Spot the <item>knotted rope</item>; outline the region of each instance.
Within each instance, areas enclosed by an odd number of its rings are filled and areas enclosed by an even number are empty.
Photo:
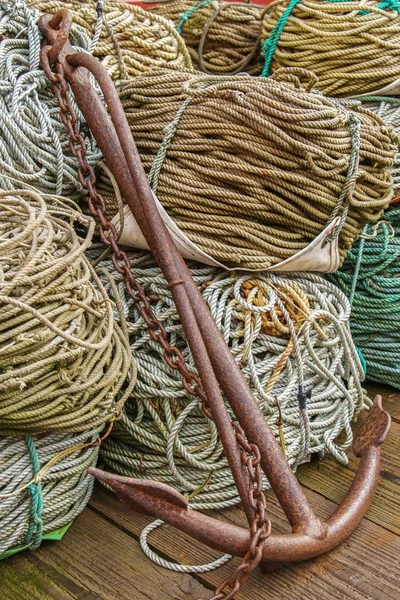
[[[41,36],[37,24],[40,13],[36,10],[29,10],[22,0],[0,2],[0,170],[27,186],[32,185],[46,193],[63,195],[78,199],[84,192],[77,173],[78,163],[69,148],[68,134],[60,119],[57,101],[46,76],[40,67]],[[84,32],[73,25],[71,35],[71,42],[83,51],[88,51],[90,44],[90,37]],[[101,158],[94,141],[88,147],[87,159],[93,166]],[[0,185],[2,189],[11,189],[15,186],[8,178],[1,178]],[[77,114],[81,125],[84,121],[78,110]]]
[[[234,75],[239,72],[245,71],[255,75],[260,74],[262,69],[262,57],[260,45],[261,22],[262,6],[247,3],[227,2],[220,0],[173,0],[168,2],[161,1],[150,7],[148,11],[162,16],[173,21],[177,30],[182,36],[187,46],[194,65],[198,69],[207,73]]]
[[[25,431],[33,432],[44,431],[76,432],[94,428],[119,417],[122,407],[135,382],[135,370],[129,345],[119,326],[113,322],[112,306],[102,285],[84,255],[90,245],[94,229],[93,220],[67,209],[47,207],[43,198],[34,192],[18,190],[11,192],[0,192],[0,432],[3,435]],[[83,237],[79,239],[72,225],[76,221],[84,232]],[[126,381],[126,389],[121,391]]]
[[[265,9],[262,25],[262,35],[265,63],[263,75],[267,76],[281,67],[299,67],[309,69],[319,77],[318,88],[327,95],[339,97],[370,93],[392,83],[400,77],[400,5],[398,0],[385,1],[377,0],[276,0]]]
[[[138,7],[115,0],[108,0],[104,2],[103,13],[103,22],[98,41],[94,49],[93,53],[104,65],[114,81],[130,79],[152,68],[169,64],[175,67],[184,67],[191,68],[191,60],[187,49],[182,39],[175,29],[173,24],[161,16],[150,14]],[[95,0],[84,1],[76,0],[63,1],[59,0],[27,0],[30,5],[45,13],[55,13],[61,8],[70,8],[73,12],[73,20],[78,29],[90,37],[94,35],[98,18]]]
[[[24,436],[0,437],[0,560],[2,554],[17,547],[36,549],[40,544],[44,536],[67,525],[84,509],[91,495],[94,479],[87,472],[87,468],[96,464],[98,453],[98,440],[99,428],[76,435],[68,434],[47,434],[39,436]]]
[[[288,258],[305,247],[338,215],[342,221],[335,234],[338,238],[342,257],[360,233],[365,222],[377,220],[393,195],[391,172],[397,148],[394,132],[385,127],[382,120],[359,105],[349,109],[332,100],[308,91],[315,82],[311,73],[287,70],[267,80],[241,75],[229,78],[202,75],[168,69],[161,69],[142,76],[121,89],[120,96],[135,140],[152,186],[163,206],[185,234],[203,250],[222,262],[255,269],[268,267]],[[108,199],[112,194],[112,188],[103,175],[101,187]]]
[[[352,307],[351,328],[354,340],[365,360],[368,379],[390,385],[400,389],[400,368],[399,364],[400,346],[400,210],[394,209],[385,212],[383,219],[374,225],[367,225],[362,236],[349,252],[341,270],[328,277],[341,288],[349,298]]]
[[[191,271],[212,313],[266,418],[280,441],[289,462],[294,468],[315,453],[327,451],[343,464],[347,461],[345,452],[352,442],[351,422],[361,409],[370,403],[361,387],[363,370],[349,333],[350,304],[337,288],[320,277],[311,275],[244,277],[211,268],[192,265]],[[113,299],[120,297],[129,332],[131,347],[138,363],[138,377],[132,398],[125,406],[123,415],[102,447],[102,461],[114,472],[135,477],[158,480],[174,486],[189,496],[192,506],[199,509],[221,509],[235,504],[240,500],[214,424],[205,417],[198,399],[188,395],[182,386],[179,375],[164,363],[162,348],[151,340],[146,325],[125,293],[120,275],[113,269],[111,261],[107,260],[99,264],[110,272],[114,286],[104,277],[104,285]],[[170,342],[180,349],[192,370],[194,365],[171,294],[159,269],[142,253],[130,253],[130,260],[135,276],[144,288],[153,310],[167,330]],[[302,409],[299,405],[299,385],[312,394]],[[344,437],[338,440],[339,432],[344,432]]]

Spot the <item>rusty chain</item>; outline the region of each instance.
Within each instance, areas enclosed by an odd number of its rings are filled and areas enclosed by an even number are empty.
[[[163,348],[165,362],[171,368],[179,372],[185,390],[191,395],[201,399],[203,411],[208,418],[213,420],[200,379],[186,367],[185,359],[179,349],[169,343],[165,327],[154,314],[142,286],[133,275],[127,254],[118,245],[118,232],[106,214],[106,204],[96,188],[96,174],[86,159],[86,142],[79,131],[77,117],[71,102],[62,64],[56,60],[54,73],[51,69],[49,59],[50,45],[42,49],[42,66],[51,83],[60,108],[60,117],[69,134],[69,149],[78,162],[78,175],[82,187],[88,190],[88,204],[91,215],[98,221],[101,240],[111,248],[113,265],[122,276],[127,293],[133,299],[136,309],[147,325],[151,338]],[[230,577],[221,583],[211,600],[231,600],[261,561],[263,544],[271,532],[271,524],[266,514],[266,499],[263,490],[260,462],[260,452],[257,446],[248,442],[240,425],[236,422],[232,422],[240,449],[242,462],[248,473],[249,479],[249,502],[254,514],[250,527],[250,545],[248,551]]]

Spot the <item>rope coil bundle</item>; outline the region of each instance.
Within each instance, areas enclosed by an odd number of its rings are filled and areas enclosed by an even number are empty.
[[[361,387],[363,370],[349,332],[350,305],[345,297],[337,288],[320,277],[314,275],[243,277],[212,268],[194,265],[191,271],[221,331],[275,434],[280,440],[290,464],[295,467],[312,453],[330,451],[342,464],[347,461],[345,451],[352,443],[351,420],[370,402]],[[146,325],[125,293],[121,277],[113,268],[110,260],[100,263],[112,276],[103,282],[111,296],[121,306],[128,325],[131,347],[138,364],[138,378],[132,398],[125,406],[124,413],[101,448],[102,460],[110,470],[124,475],[166,482],[190,495],[192,505],[199,509],[219,509],[238,503],[239,497],[214,425],[204,415],[198,398],[189,395],[182,386],[180,376],[164,362],[162,348],[151,340]],[[180,349],[191,369],[195,369],[170,292],[160,271],[143,253],[131,253],[130,260],[134,275],[143,287],[156,316],[165,326],[171,343]],[[302,419],[298,396],[300,386],[313,391]],[[336,439],[342,430],[346,437],[339,443]]]
[[[62,195],[78,199],[84,192],[77,173],[78,163],[69,148],[68,133],[60,118],[58,104],[47,78],[40,66],[41,36],[37,24],[40,13],[36,10],[29,10],[23,1],[0,2],[0,167],[2,172],[9,175],[11,179],[1,178],[0,188],[11,190],[14,186],[12,178],[25,186],[33,185],[45,193]],[[90,45],[90,40],[86,33],[72,26],[71,43],[86,52]],[[87,155],[88,161],[93,167],[101,156],[94,143],[89,145]],[[83,119],[81,113],[76,111],[82,125]]]
[[[336,101],[308,91],[315,82],[311,73],[286,70],[266,80],[243,75],[227,78],[160,69],[144,75],[121,89],[120,97],[150,182],[164,208],[189,239],[216,259],[230,265],[257,269],[272,266],[302,250],[338,215],[342,219],[336,232],[342,257],[360,233],[365,222],[377,220],[393,195],[391,171],[397,149],[396,136],[377,116],[358,105],[348,109]],[[112,187],[104,175],[100,187],[108,199],[114,195]]]
[[[94,478],[87,473],[87,467],[96,465],[99,449],[96,443],[100,430],[91,430],[78,435],[54,434],[0,437],[0,556],[8,551],[26,548],[35,549],[39,547],[44,536],[69,524],[85,507],[92,493]]]
[[[390,385],[400,389],[400,368],[399,364],[400,342],[400,209],[386,211],[383,219],[373,226],[366,226],[362,237],[350,250],[341,270],[330,276],[331,280],[340,287],[349,298],[352,306],[351,327],[353,337],[365,360],[368,379]]]
[[[266,8],[262,22],[262,37],[265,60],[264,75],[268,75],[281,67],[299,67],[309,69],[319,77],[318,89],[328,96],[348,96],[366,94],[379,90],[400,78],[400,5],[398,0],[277,0]]]
[[[162,1],[150,7],[149,12],[160,15],[173,21],[178,31],[184,39],[195,67],[204,72],[219,74],[234,74],[244,71],[257,75],[261,73],[263,64],[260,46],[261,15],[263,10],[262,6],[249,3],[227,2],[220,0],[204,0],[200,2],[193,0],[174,0],[167,2]]]
[[[371,102],[372,97],[365,102],[364,106],[382,118],[386,125],[392,127],[400,140],[400,99],[395,97],[377,97],[375,102]],[[392,169],[393,183],[394,190],[396,195],[400,195],[400,148],[395,162],[395,163]]]
[[[45,431],[78,432],[93,428],[118,418],[135,381],[133,360],[127,340],[118,325],[113,322],[112,307],[101,283],[83,254],[91,244],[95,221],[67,209],[47,207],[43,198],[34,192],[17,190],[12,193],[0,191],[0,433],[4,435],[27,431],[32,432]],[[79,238],[72,227],[74,220],[88,228],[84,238]],[[127,380],[126,390],[120,389]]]
[[[113,80],[118,81],[134,77],[152,68],[168,64],[175,67],[184,67],[191,68],[191,60],[183,40],[176,31],[172,23],[162,17],[148,13],[137,6],[126,4],[117,0],[107,0],[102,10],[103,20],[97,43],[92,54],[99,59],[108,71]],[[70,8],[73,12],[72,18],[78,29],[91,37],[95,35],[98,18],[95,0],[69,0],[65,1],[57,0],[27,0],[29,4],[44,13],[55,13],[62,8]]]

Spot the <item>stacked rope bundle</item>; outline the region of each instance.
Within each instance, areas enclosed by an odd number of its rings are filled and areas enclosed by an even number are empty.
[[[352,307],[351,329],[356,345],[361,351],[366,363],[366,371],[368,379],[390,385],[400,389],[400,368],[399,364],[400,342],[400,210],[393,209],[385,212],[383,219],[373,226],[366,226],[362,237],[352,248],[348,254],[341,270],[329,277],[349,296]]]
[[[183,37],[190,53],[194,66],[201,71],[208,73],[232,75],[244,71],[257,75],[261,73],[263,64],[260,43],[262,6],[249,3],[226,2],[221,0],[204,0],[200,3],[196,0],[172,0],[167,2],[162,1],[153,5],[148,10],[173,21],[178,31]]]
[[[69,0],[65,1],[57,0],[28,0],[28,4],[44,13],[55,13],[62,8],[70,8],[73,12],[73,20],[79,30],[90,37],[98,37],[97,42],[93,49],[93,53],[104,65],[114,81],[130,79],[154,67],[161,66],[168,64],[175,67],[191,67],[191,60],[183,40],[176,31],[173,24],[160,16],[150,14],[139,7],[123,3],[118,0],[107,0],[104,4],[100,25],[101,29],[97,30],[99,24],[98,13],[95,0]]]
[[[373,97],[365,98],[365,107],[372,111],[384,120],[387,126],[393,127],[400,140],[400,98],[396,97],[376,97],[375,101]],[[394,166],[392,170],[394,191],[396,196],[400,196],[400,149],[399,149]]]
[[[57,101],[46,76],[40,67],[41,36],[37,23],[40,13],[36,10],[29,10],[23,0],[0,2],[0,170],[26,186],[32,185],[45,193],[63,195],[78,199],[84,192],[77,173],[78,163],[69,148],[68,133],[61,121]],[[86,32],[72,26],[71,43],[85,51],[90,48],[90,40]],[[100,154],[94,143],[89,145],[87,155],[88,162],[94,166],[99,159]],[[1,178],[0,187],[4,189],[13,189],[14,183],[8,178]],[[84,118],[77,112],[81,125]]]
[[[28,434],[24,436],[0,437],[0,559],[23,548],[37,549],[44,538],[51,537],[54,531],[56,538],[63,534],[57,530],[68,525],[85,507],[91,495],[94,480],[87,472],[87,468],[96,464],[98,453],[98,440],[99,430],[94,429],[77,435],[56,433],[34,436]]]
[[[338,236],[342,256],[361,232],[364,223],[378,219],[393,195],[391,171],[396,153],[396,136],[377,116],[358,105],[349,109],[332,100],[308,91],[315,81],[310,73],[287,70],[268,79],[239,75],[227,78],[161,68],[144,75],[122,88],[120,95],[132,132],[153,189],[170,216],[187,236],[203,250],[222,262],[253,269],[266,268],[290,257],[307,246],[336,216],[341,219],[334,235]],[[102,189],[111,194],[103,178]],[[297,75],[304,80],[305,90]]]
[[[349,332],[350,304],[337,288],[320,277],[314,275],[242,277],[209,267],[193,265],[191,271],[213,315],[266,418],[280,441],[290,463],[294,468],[313,453],[329,451],[342,463],[346,462],[345,450],[351,445],[352,435],[350,423],[359,411],[369,403],[361,387],[363,371]],[[166,365],[161,347],[151,339],[146,325],[125,293],[121,277],[113,268],[111,261],[104,261],[101,266],[110,271],[111,277],[103,281],[112,298],[121,305],[128,324],[131,347],[137,360],[138,378],[132,399],[126,404],[123,415],[101,448],[102,460],[110,470],[126,475],[166,482],[191,495],[192,506],[199,509],[218,509],[238,503],[238,495],[214,425],[205,417],[198,399],[188,395],[182,386],[179,374]],[[190,368],[195,369],[171,294],[159,269],[142,253],[131,253],[130,260],[134,275],[143,287],[155,314],[166,328],[170,342],[181,350]],[[298,398],[300,386],[311,391],[303,420]],[[342,430],[346,434],[340,442],[336,439]]]
[[[46,431],[77,432],[95,428],[119,417],[123,405],[133,386],[134,378],[131,352],[125,336],[113,320],[112,308],[104,289],[84,255],[85,250],[90,246],[94,228],[94,221],[67,209],[47,207],[42,197],[33,192],[18,190],[0,193],[0,434],[7,435],[13,433]],[[71,224],[75,221],[88,228],[84,238],[79,238]],[[122,386],[129,381],[124,392]]]
[[[392,83],[400,77],[400,4],[397,0],[277,0],[266,8],[262,22],[262,37],[265,60],[263,75],[269,75],[281,67],[299,67],[309,69],[319,77],[318,89],[328,96],[343,97],[374,92]]]

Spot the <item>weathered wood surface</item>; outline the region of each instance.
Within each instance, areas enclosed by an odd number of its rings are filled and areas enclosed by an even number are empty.
[[[47,542],[36,552],[17,555],[0,564],[0,600],[205,600],[212,595],[211,590],[231,572],[235,561],[212,573],[193,576],[171,572],[156,566],[144,557],[137,541],[141,531],[150,519],[124,509],[115,496],[98,486],[88,509],[80,516],[61,542]],[[399,570],[400,546],[399,482],[400,478],[400,394],[386,389],[383,394],[385,407],[393,415],[393,428],[382,455],[382,476],[374,502],[356,532],[344,543],[328,555],[296,565],[285,567],[274,573],[266,574],[257,571],[238,596],[237,600],[345,600],[398,600],[400,596]],[[344,497],[357,466],[357,460],[350,454],[349,466],[344,467],[327,458],[322,462],[301,466],[299,476],[307,496],[320,516],[327,517]],[[164,557],[181,563],[201,564],[219,556],[170,527],[165,526],[150,535],[152,546]],[[272,494],[268,494],[268,510],[276,532],[288,531],[288,525],[280,508]],[[220,518],[245,525],[243,512],[237,508],[222,512]],[[379,391],[379,387],[370,385],[371,395]]]

